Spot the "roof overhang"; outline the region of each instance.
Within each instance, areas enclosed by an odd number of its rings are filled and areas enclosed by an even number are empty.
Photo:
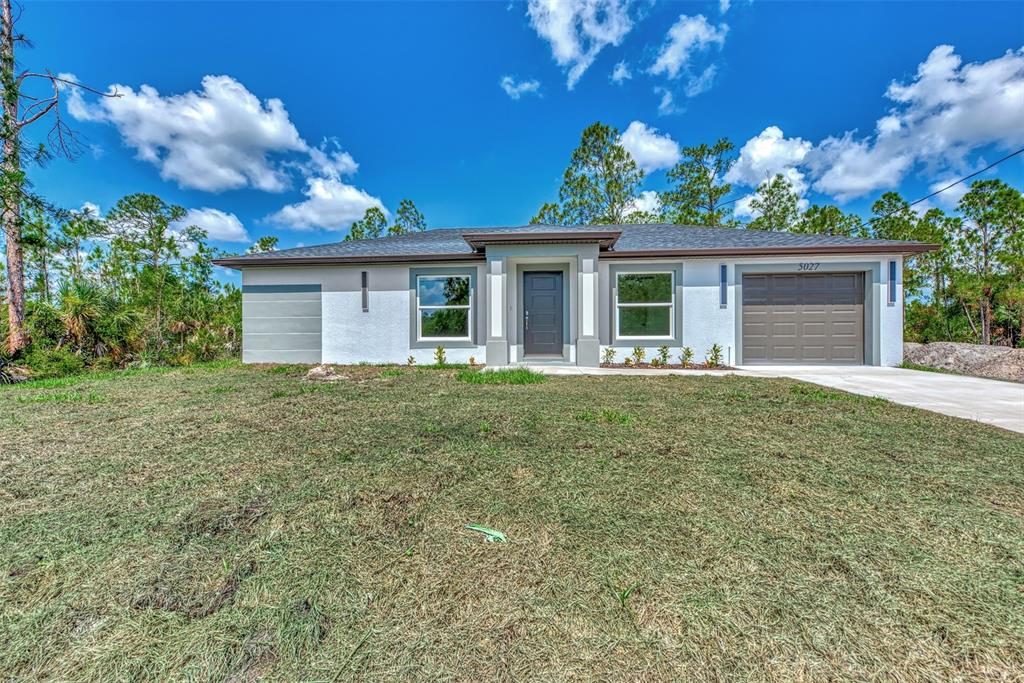
[[[212,260],[215,265],[231,268],[299,266],[332,265],[352,265],[371,264],[375,265],[421,263],[478,261],[484,259],[483,254],[471,252],[464,253],[428,254],[393,255],[382,256],[372,255],[350,256],[294,257],[271,257],[253,258],[245,256],[226,257]]]
[[[463,238],[475,252],[482,252],[489,245],[562,244],[597,243],[602,251],[612,248],[621,235],[621,230],[588,230],[558,231],[554,230],[542,232],[521,232],[517,233],[509,231],[493,232],[468,232],[463,234]]]
[[[478,261],[484,259],[484,250],[488,244],[556,244],[601,242],[610,240],[612,246],[619,233],[615,231],[582,234],[569,232],[522,235],[523,239],[510,240],[508,234],[490,233],[466,234],[466,241],[474,248],[474,252],[434,254],[278,257],[267,256],[255,258],[249,255],[244,255],[214,259],[213,264],[230,268],[335,265],[373,265]],[[601,258],[613,259],[644,258],[715,257],[808,255],[893,254],[910,255],[938,251],[940,245],[914,242],[891,244],[854,244],[806,246],[744,247],[627,250],[617,251],[602,245]]]
[[[759,247],[734,247],[679,249],[660,249],[609,251],[601,254],[601,258],[658,258],[691,257],[746,256],[822,255],[875,254],[899,254],[908,255],[939,250],[939,245],[913,242],[894,244],[853,244],[831,245]]]

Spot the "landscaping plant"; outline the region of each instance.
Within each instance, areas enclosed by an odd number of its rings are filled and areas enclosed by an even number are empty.
[[[657,357],[661,365],[667,365],[669,362],[670,354],[670,350],[668,345],[661,345],[658,349],[657,353],[659,353]]]
[[[680,360],[681,364],[684,368],[689,367],[692,365],[694,354],[692,347],[685,346],[681,351]]]
[[[722,360],[723,348],[715,342],[709,350],[706,356],[706,365],[711,368],[722,366]]]

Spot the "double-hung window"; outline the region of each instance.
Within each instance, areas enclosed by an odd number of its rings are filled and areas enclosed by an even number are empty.
[[[469,275],[418,275],[416,279],[417,331],[418,339],[424,341],[469,341],[472,319],[471,304],[472,300],[471,279]]]
[[[616,291],[615,312],[616,336],[620,339],[669,339],[674,337],[674,271],[664,272],[621,272],[616,275]]]

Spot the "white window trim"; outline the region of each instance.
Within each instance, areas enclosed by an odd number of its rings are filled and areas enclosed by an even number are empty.
[[[417,340],[427,342],[464,342],[472,340],[473,320],[473,300],[472,279],[469,275],[461,273],[442,274],[425,274],[416,276],[416,312]],[[465,278],[469,283],[469,299],[467,305],[420,305],[419,287],[421,279],[435,280],[449,278]],[[467,324],[467,335],[463,337],[423,337],[422,332],[422,311],[439,310],[447,310],[450,309],[468,309]]]
[[[620,271],[615,274],[614,331],[616,340],[675,340],[675,270],[666,270],[664,271]],[[669,274],[671,278],[671,302],[645,303],[619,303],[619,278],[624,275],[661,275]],[[670,310],[670,326],[668,335],[662,335],[624,336],[620,334],[619,317],[620,307],[640,308],[645,307],[658,307],[662,308],[667,306]]]

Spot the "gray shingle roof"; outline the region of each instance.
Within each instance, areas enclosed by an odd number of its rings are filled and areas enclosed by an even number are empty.
[[[524,226],[502,227],[442,228],[404,235],[340,242],[222,258],[215,261],[221,265],[241,266],[312,260],[355,262],[360,260],[377,261],[393,258],[398,261],[434,257],[455,259],[461,256],[480,258],[462,236],[473,233],[548,233],[621,231],[621,235],[608,254],[627,256],[629,252],[674,251],[688,253],[706,251],[756,254],[760,251],[775,253],[789,249],[799,252],[810,251],[852,251],[859,248],[869,251],[915,252],[929,249],[924,243],[725,228],[686,226],[667,224],[560,226],[533,224]]]

